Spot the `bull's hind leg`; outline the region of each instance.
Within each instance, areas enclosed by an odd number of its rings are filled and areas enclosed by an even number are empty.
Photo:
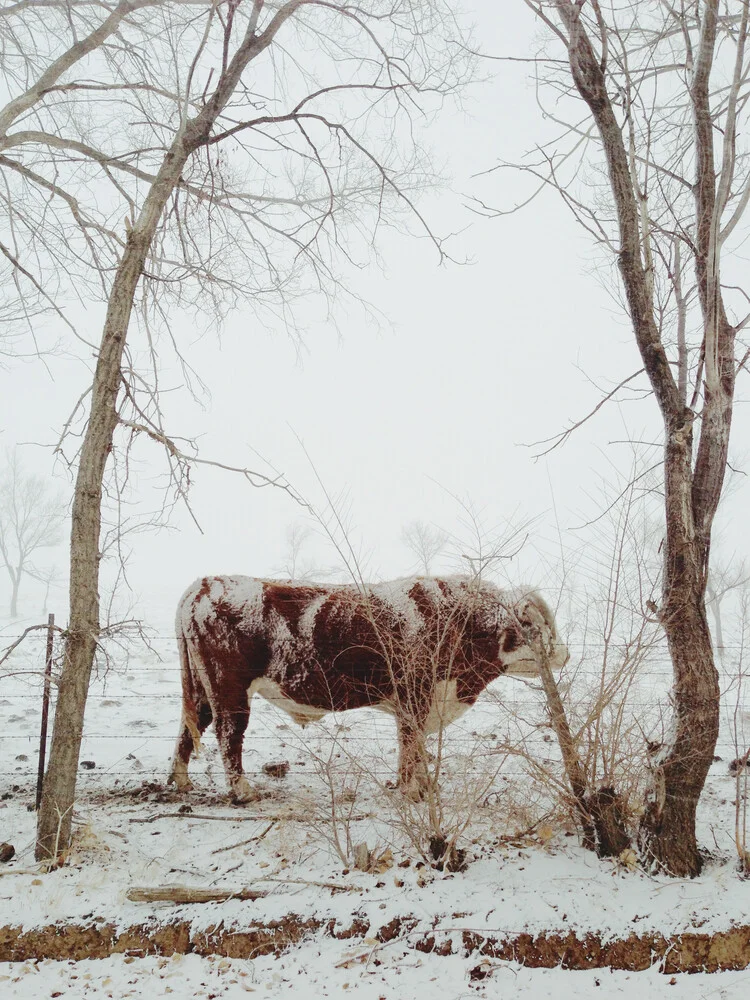
[[[238,698],[233,705],[224,704],[215,714],[215,731],[224,766],[231,799],[236,802],[247,802],[259,797],[253,790],[243,773],[242,752],[244,735],[249,721],[249,707],[246,693],[243,705]]]
[[[193,752],[197,751],[201,737],[212,721],[212,712],[210,706],[207,702],[203,702],[197,707],[183,705],[182,717],[171,772],[167,783],[174,783],[179,791],[189,791],[194,787],[188,775],[188,763]]]

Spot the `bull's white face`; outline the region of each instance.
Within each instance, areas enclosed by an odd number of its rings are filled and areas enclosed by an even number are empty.
[[[565,643],[558,638],[553,615],[545,601],[536,593],[528,593],[514,606],[514,613],[521,630],[530,627],[537,633],[542,644],[548,652],[550,668],[554,671],[560,671],[569,659],[569,651]],[[506,674],[521,676],[538,676],[539,672],[538,656],[534,648],[526,642],[522,642],[518,647],[510,652],[504,652],[505,636],[501,640],[499,657],[506,667]]]

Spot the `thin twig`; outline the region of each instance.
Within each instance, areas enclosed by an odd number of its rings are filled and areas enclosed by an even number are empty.
[[[261,833],[250,838],[233,844],[217,848],[211,852],[212,855],[234,849],[263,839],[276,823],[277,819],[272,819],[268,825]]]
[[[56,632],[63,633],[64,629],[58,626],[51,626],[45,624],[43,625],[36,625],[27,627],[24,631],[4,652],[0,660],[0,667],[9,658],[12,653],[24,640],[30,632],[41,630],[47,630],[51,628]]]

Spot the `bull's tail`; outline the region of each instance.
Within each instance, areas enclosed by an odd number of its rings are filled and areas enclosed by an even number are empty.
[[[180,659],[183,703],[183,725],[188,731],[193,741],[193,751],[197,756],[200,749],[201,733],[198,726],[198,706],[206,700],[205,692],[192,667],[188,645],[185,635],[181,634],[178,638],[178,650]]]
[[[188,766],[191,754],[198,754],[202,733],[210,723],[212,715],[206,693],[192,662],[189,645],[182,630],[178,625],[177,642],[181,668],[182,708],[181,719],[172,768],[168,781],[177,785],[179,790],[188,790],[193,787],[188,775]]]

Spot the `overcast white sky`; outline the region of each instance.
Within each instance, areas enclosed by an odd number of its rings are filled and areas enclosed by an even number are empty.
[[[450,246],[453,256],[471,263],[441,265],[429,242],[386,232],[379,248],[386,271],[372,267],[347,279],[388,318],[378,330],[354,309],[338,331],[300,330],[301,349],[280,329],[261,329],[252,315],[232,315],[221,337],[197,340],[188,355],[212,391],[203,409],[175,390],[166,406],[173,433],[200,437],[204,456],[240,465],[259,465],[260,452],[316,505],[323,501],[299,437],[331,495],[342,496],[352,537],[372,578],[404,574],[413,562],[399,538],[405,523],[418,519],[463,534],[459,500],[473,507],[489,530],[509,518],[537,517],[530,545],[551,550],[556,510],[566,538],[578,545],[568,528],[593,512],[600,476],[629,471],[632,456],[628,445],[608,443],[628,436],[653,438],[656,409],[652,400],[607,408],[553,455],[536,463],[527,444],[555,433],[591,408],[600,395],[589,379],[607,388],[641,367],[628,325],[592,268],[603,259],[556,198],[547,194],[518,214],[486,222],[467,210],[471,194],[481,194],[500,206],[512,206],[527,186],[509,170],[478,182],[471,177],[502,159],[513,160],[545,135],[527,67],[520,63],[487,63],[482,67],[492,78],[473,87],[460,111],[447,111],[426,133],[451,183],[423,200],[424,210],[435,230],[459,232]],[[198,469],[192,498],[202,536],[183,511],[174,515],[174,530],[132,538],[129,577],[138,614],[164,628],[182,591],[197,574],[231,572],[273,576],[286,563],[286,531],[302,514],[287,495],[270,489],[258,491],[218,470]],[[87,377],[80,360],[51,357],[47,366],[13,363],[0,372],[0,443],[53,442]],[[475,0],[476,36],[486,52],[518,56],[532,52],[537,29],[524,3]],[[156,446],[139,446],[139,480],[145,494],[158,480],[163,465]],[[740,465],[747,452],[748,424],[739,404],[733,451]],[[53,474],[52,454],[25,447],[28,468]],[[324,567],[337,559],[323,541],[311,543],[309,557]],[[535,558],[520,556],[518,573],[527,579]],[[65,575],[65,554],[62,548],[49,556]],[[741,510],[747,495],[739,490],[728,511]],[[64,594],[59,591],[56,611],[64,619]],[[91,336],[98,335],[98,317],[93,316]],[[743,550],[744,538],[733,538],[732,546]]]

